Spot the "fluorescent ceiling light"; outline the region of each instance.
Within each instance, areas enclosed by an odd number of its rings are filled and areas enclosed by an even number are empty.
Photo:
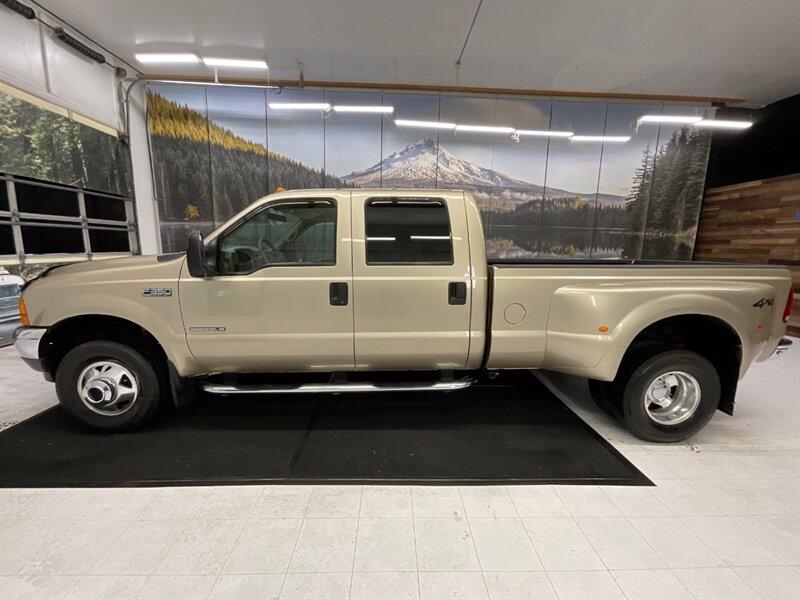
[[[199,63],[200,59],[198,56],[192,53],[138,53],[134,55],[138,62],[145,64],[154,63]]]
[[[442,236],[432,235],[411,235],[410,238],[412,240],[449,240],[451,239],[449,235]]]
[[[234,67],[243,68],[268,69],[267,63],[263,60],[242,59],[222,58],[213,58],[205,57],[201,60],[208,66],[217,67]]]
[[[270,102],[269,107],[273,109],[284,110],[330,110],[332,106],[328,103],[276,103]]]
[[[397,119],[393,122],[398,126],[407,127],[430,128],[451,130],[457,128],[455,123],[432,121],[425,121],[409,120]]]
[[[510,127],[473,125],[459,125],[455,128],[457,132],[462,131],[486,133],[500,133],[509,134],[514,132],[514,128]]]
[[[367,237],[367,241],[396,241],[396,237]]]
[[[684,123],[689,124],[696,123],[702,120],[702,117],[696,116],[666,115],[643,115],[638,119],[638,123]]]
[[[613,136],[591,135],[574,135],[569,139],[572,141],[602,142],[627,142],[632,138],[629,136]]]
[[[521,136],[529,136],[552,137],[556,137],[567,138],[572,137],[575,133],[568,131],[560,131],[538,130],[516,130],[515,133]]]
[[[745,121],[722,120],[710,119],[703,119],[695,123],[695,127],[711,127],[716,128],[739,129],[746,129],[752,126],[753,122]]]
[[[393,113],[395,107],[391,106],[348,106],[334,105],[332,109],[336,112],[349,113]]]

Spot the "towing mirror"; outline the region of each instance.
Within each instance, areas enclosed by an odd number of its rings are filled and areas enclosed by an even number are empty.
[[[206,277],[206,250],[201,232],[194,232],[189,235],[187,251],[187,265],[189,273],[192,277],[201,278]]]

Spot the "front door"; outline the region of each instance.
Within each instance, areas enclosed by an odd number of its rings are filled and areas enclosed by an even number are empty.
[[[463,198],[447,198],[411,193],[406,197],[381,197],[379,189],[372,192],[352,192],[354,298],[355,302],[355,352],[357,370],[465,369],[469,348],[471,292],[466,213]]]
[[[198,362],[210,371],[225,372],[290,371],[338,371],[354,369],[351,235],[348,194],[331,193],[329,197],[282,198],[260,206],[217,238],[217,275],[205,278],[191,278],[184,267],[179,288],[181,308],[189,347]]]

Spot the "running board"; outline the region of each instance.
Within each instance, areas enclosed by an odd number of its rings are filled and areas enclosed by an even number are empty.
[[[326,383],[322,384],[314,383],[295,385],[242,385],[204,384],[202,387],[204,391],[213,394],[274,394],[341,393],[384,392],[447,391],[453,391],[467,388],[475,382],[475,378],[464,378],[459,380],[430,382],[408,383],[378,384],[366,382],[354,382]]]

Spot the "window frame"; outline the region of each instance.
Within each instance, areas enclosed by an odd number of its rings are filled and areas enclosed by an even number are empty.
[[[338,259],[338,232],[339,210],[337,201],[333,198],[325,197],[321,198],[301,198],[283,199],[261,205],[254,210],[246,214],[212,240],[216,248],[216,276],[232,277],[247,276],[267,268],[280,267],[336,267]],[[246,272],[226,273],[221,270],[222,244],[226,238],[234,233],[251,220],[266,210],[293,205],[312,205],[316,203],[331,205],[335,210],[334,221],[334,247],[333,262],[292,262],[270,263]]]
[[[449,206],[445,198],[441,197],[404,197],[376,196],[367,198],[364,204],[364,258],[366,266],[378,266],[382,267],[395,266],[455,266],[455,253],[453,242],[452,222],[449,210]],[[367,232],[367,209],[378,202],[392,205],[437,204],[444,208],[447,215],[447,221],[450,251],[450,261],[422,261],[400,262],[369,261],[369,242]]]

